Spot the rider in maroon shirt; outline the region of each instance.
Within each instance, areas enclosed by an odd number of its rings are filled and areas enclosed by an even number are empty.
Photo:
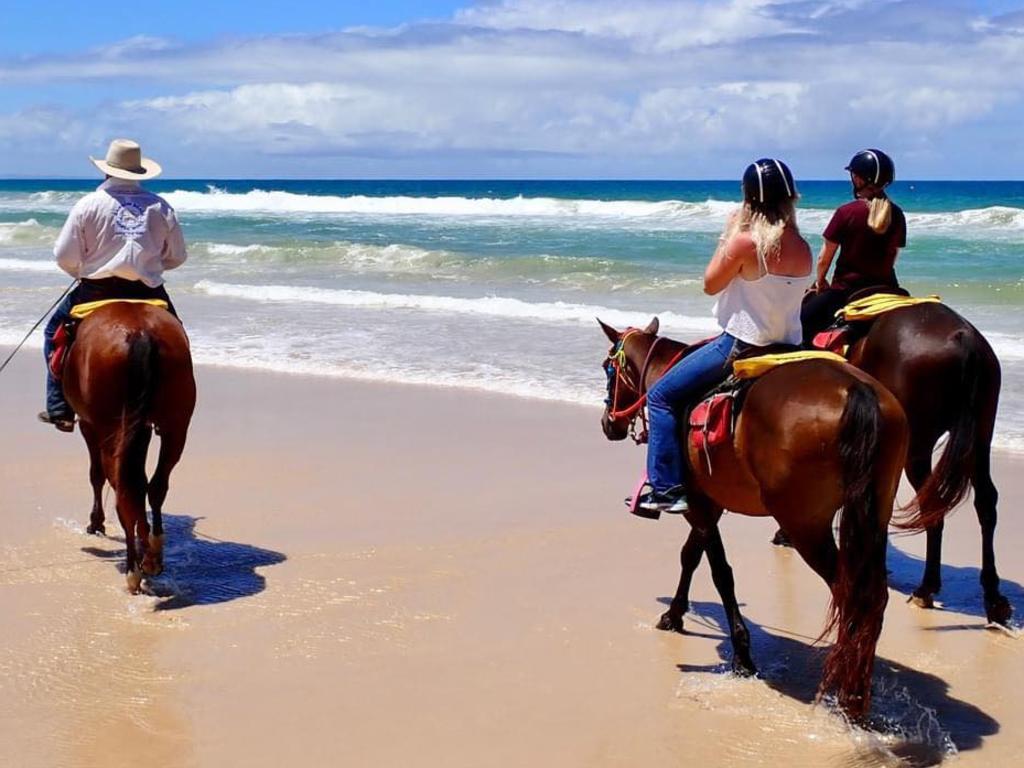
[[[850,172],[855,200],[837,209],[823,234],[824,242],[818,260],[815,293],[805,301],[801,316],[805,344],[809,344],[816,333],[830,325],[836,312],[846,304],[854,292],[870,286],[898,287],[894,266],[900,248],[906,246],[906,221],[903,211],[886,196],[884,189],[894,180],[894,163],[886,154],[875,148],[859,151],[845,168]],[[839,255],[831,286],[826,278],[837,250]]]

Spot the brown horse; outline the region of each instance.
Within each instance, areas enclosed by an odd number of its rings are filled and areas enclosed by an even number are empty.
[[[169,475],[181,457],[195,404],[196,392],[188,339],[180,322],[168,310],[146,304],[119,302],[102,306],[81,322],[62,377],[66,397],[78,416],[90,457],[90,477],[94,498],[88,533],[105,533],[102,488],[108,481],[116,493],[116,508],[125,536],[127,555],[126,572],[129,591],[138,593],[143,575],[158,575],[162,570],[163,526],[161,510],[168,491]],[[161,439],[158,463],[150,480],[146,476],[147,452],[154,427]],[[146,514],[146,492],[152,509],[152,532]]]
[[[681,555],[686,580],[659,626],[681,630],[690,577],[705,550],[726,612],[734,652],[733,669],[742,674],[754,674],[748,631],[739,612],[732,574],[717,525],[724,508],[748,516],[773,516],[791,537],[798,552],[831,589],[830,619],[822,635],[834,629],[837,637],[826,661],[820,693],[836,693],[840,707],[853,718],[863,717],[869,709],[875,649],[888,597],[885,559],[887,527],[909,440],[904,411],[894,397],[874,379],[851,366],[830,361],[814,360],[784,365],[761,376],[749,388],[731,440],[712,449],[712,470],[691,445],[688,449],[690,509],[685,515],[692,528]],[[686,345],[657,337],[657,318],[647,328],[619,331],[600,323],[613,346],[606,363],[609,403],[602,417],[602,430],[611,441],[625,439],[630,428],[629,408],[659,379]],[[831,523],[841,507],[838,550]]]
[[[963,500],[971,485],[974,489],[974,504],[982,531],[982,565],[980,577],[988,621],[1007,625],[1013,608],[999,590],[1000,580],[995,567],[994,546],[998,494],[991,477],[990,462],[991,446],[1001,382],[1000,364],[988,342],[973,325],[943,303],[925,303],[895,310],[876,319],[865,337],[850,348],[850,363],[874,376],[893,393],[905,410],[910,428],[910,442],[905,471],[917,494],[918,512],[908,525],[912,530],[927,529],[926,565],[922,581],[913,594],[914,601],[923,607],[932,607],[934,595],[940,591],[941,547],[944,517]],[[940,436],[948,431],[949,439],[933,470],[932,453]]]

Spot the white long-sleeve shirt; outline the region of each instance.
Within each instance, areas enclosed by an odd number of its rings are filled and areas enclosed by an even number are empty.
[[[187,258],[184,238],[174,210],[161,197],[142,188],[137,182],[110,178],[74,205],[55,243],[54,250],[58,265],[71,276],[82,279],[98,279],[114,277],[141,281],[153,289],[164,283],[162,272],[180,266]]]

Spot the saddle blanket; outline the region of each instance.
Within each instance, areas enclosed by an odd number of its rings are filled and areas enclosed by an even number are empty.
[[[896,309],[920,304],[941,302],[940,296],[934,295],[923,297],[911,297],[888,293],[878,293],[852,301],[836,312],[836,317],[849,322],[869,320]]]
[[[825,350],[800,350],[800,351],[763,355],[737,360],[733,363],[733,373],[736,378],[741,379],[756,378],[781,365],[815,359],[821,359],[839,362],[847,362],[842,356]]]
[[[93,312],[106,305],[116,303],[148,304],[163,309],[168,309],[168,303],[162,299],[127,299],[118,298],[114,299],[106,299],[78,304],[73,307],[70,311],[70,316],[76,320],[81,320],[88,316]]]

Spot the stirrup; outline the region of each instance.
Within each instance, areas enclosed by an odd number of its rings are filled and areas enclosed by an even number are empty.
[[[645,471],[640,478],[631,496],[627,497],[624,502],[630,513],[639,517],[656,520],[660,518],[661,511],[641,508],[640,505],[641,500],[651,493],[653,489],[649,482]]]
[[[53,425],[58,430],[64,432],[71,432],[74,430],[75,418],[74,414],[60,415],[53,415],[46,411],[38,413],[37,417],[41,422]]]

